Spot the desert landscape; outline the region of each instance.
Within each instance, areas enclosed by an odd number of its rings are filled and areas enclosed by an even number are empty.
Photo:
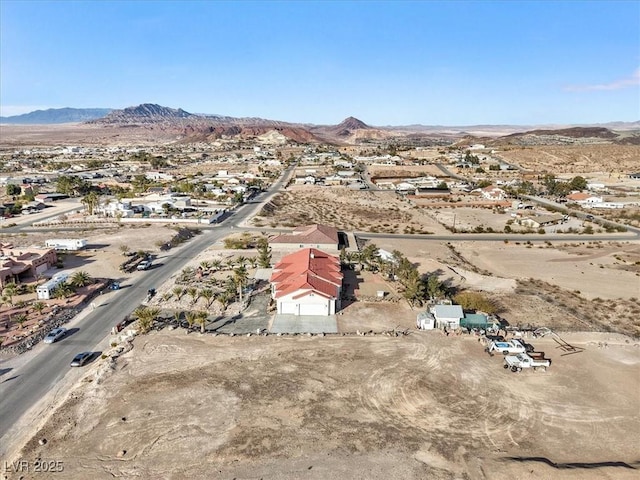
[[[564,356],[551,339],[530,340],[553,359],[553,368],[545,373],[514,374],[501,368],[502,358],[489,357],[475,336],[446,337],[441,333],[413,333],[405,337],[369,336],[341,337],[321,336],[229,338],[182,334],[176,331],[162,331],[136,339],[134,350],[92,369],[20,452],[23,458],[57,459],[64,463],[64,479],[98,478],[353,478],[363,471],[367,478],[391,479],[518,478],[632,479],[636,477],[638,445],[627,440],[639,430],[637,384],[626,380],[637,377],[640,352],[637,343],[615,334],[571,334],[566,339],[585,349],[581,354]]]
[[[5,218],[0,240],[24,250],[59,235],[87,241],[87,249],[58,253],[64,268],[119,283],[126,292],[140,290],[148,272],[122,270],[129,252],[141,252],[160,269],[180,257],[185,266],[168,276],[139,307],[154,311],[158,319],[144,335],[132,312],[125,330],[116,329],[100,342],[100,356],[60,381],[3,440],[3,460],[40,459],[64,466],[55,478],[311,478],[486,479],[537,478],[636,478],[639,449],[630,439],[639,431],[640,246],[635,230],[585,220],[586,209],[578,205],[565,222],[535,229],[514,225],[520,199],[487,200],[466,186],[528,178],[541,188],[533,173],[551,171],[568,180],[580,172],[588,181],[608,183],[613,201],[626,202],[625,214],[605,213],[632,228],[640,184],[626,175],[638,163],[637,145],[504,146],[481,161],[486,173],[456,168],[465,147],[407,147],[391,160],[376,150],[374,160],[354,162],[360,171],[350,174],[369,188],[296,182],[312,170],[319,179],[342,171],[332,162],[350,162],[372,146],[342,148],[339,154],[327,146],[267,145],[257,138],[281,140],[288,130],[265,134],[268,125],[231,139],[197,130],[176,142],[174,129],[139,125],[130,130],[93,125],[3,129],[5,161],[20,144],[45,152],[48,145],[86,140],[100,149],[85,154],[92,160],[108,154],[108,144],[136,145],[133,154],[122,148],[115,153],[120,175],[88,182],[123,189],[106,204],[121,202],[126,191],[130,202],[146,205],[163,198],[159,190],[180,186],[180,198],[191,195],[194,205],[223,205],[230,217],[257,202],[256,212],[186,259],[181,245],[165,250],[187,216],[163,207],[145,216],[88,215],[84,197],[37,212]],[[337,333],[270,334],[275,314],[268,281],[256,279],[259,240],[315,223],[336,227],[349,239],[348,253],[354,260],[344,265],[344,302],[335,320]],[[433,304],[425,294],[420,302],[408,301],[401,281],[381,269],[358,268],[358,255],[369,247],[403,255],[425,284],[433,276],[451,299],[460,292],[475,292],[490,300],[509,340],[519,337],[553,362],[546,371],[513,373],[503,368],[502,355],[488,356],[483,331],[417,330],[415,319]],[[434,177],[451,185],[450,191],[412,195],[374,187],[376,177],[399,181]],[[12,373],[44,350],[40,344],[20,356],[6,348],[0,351],[0,386],[9,389],[18,377]],[[143,184],[137,176],[151,167],[138,149],[150,148],[172,179]],[[241,264],[250,280],[246,300],[219,297]],[[238,185],[259,184],[266,189],[282,173],[284,185],[264,201],[249,196],[238,203]],[[93,311],[117,304],[120,292],[105,291],[67,325],[72,329]],[[351,119],[352,138],[386,139]],[[75,166],[83,160],[55,150],[46,154]],[[4,469],[5,478],[43,478],[34,473]],[[201,325],[186,324],[187,312],[206,312]],[[521,170],[490,170],[500,157]],[[196,226],[211,234],[226,227],[224,222]],[[541,216],[552,213],[538,203],[526,213]],[[274,249],[270,265],[279,262],[285,253]],[[335,136],[330,129],[315,129],[314,136]],[[35,295],[30,292],[14,299],[29,304]],[[533,330],[542,328],[554,333],[535,337]]]

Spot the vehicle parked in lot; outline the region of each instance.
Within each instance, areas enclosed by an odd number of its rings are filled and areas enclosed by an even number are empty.
[[[93,356],[93,352],[83,352],[78,354],[73,358],[73,359],[70,365],[72,367],[80,367],[86,364],[86,363],[90,361]]]
[[[147,270],[151,267],[152,263],[152,262],[148,260],[144,260],[138,264],[136,268],[138,269],[136,270]]]
[[[501,341],[494,341],[488,346],[486,350],[489,354],[493,355],[493,352],[498,352],[504,355],[526,353],[527,348],[523,342],[517,339],[512,339],[514,340],[499,342]]]
[[[43,341],[48,344],[54,343],[62,338],[66,335],[67,331],[65,328],[61,327],[54,329],[48,333],[45,337]]]
[[[526,368],[533,368],[534,371],[539,369],[546,370],[551,364],[551,360],[544,357],[544,352],[531,352],[529,353],[523,353],[516,355],[509,355],[504,358],[504,368],[509,369],[513,372],[519,372]]]

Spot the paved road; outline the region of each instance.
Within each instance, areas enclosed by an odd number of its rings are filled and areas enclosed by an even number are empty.
[[[72,321],[70,326],[79,329],[75,333],[52,345],[38,344],[29,355],[28,361],[12,360],[0,363],[0,459],[8,448],[4,439],[18,420],[48,392],[64,379],[65,386],[81,376],[79,372],[68,365],[75,354],[84,351],[99,351],[107,346],[109,334],[113,326],[130,313],[143,301],[149,288],[157,287],[176,274],[203,250],[233,232],[234,228],[251,216],[280,189],[292,170],[291,166],[279,180],[266,192],[259,195],[257,201],[241,206],[222,223],[200,234],[176,249],[170,251],[156,262],[157,266],[147,271],[137,272],[132,281],[128,280],[120,290],[108,294],[103,303],[92,310],[83,312],[77,321]]]

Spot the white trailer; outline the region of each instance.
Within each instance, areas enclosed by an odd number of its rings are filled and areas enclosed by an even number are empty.
[[[69,278],[70,272],[59,272],[53,276],[50,280],[45,283],[36,287],[36,295],[38,300],[47,300],[51,299],[52,293],[59,284],[65,281]]]
[[[60,250],[73,251],[80,250],[87,246],[87,239],[49,239],[51,240],[46,240],[45,245],[50,248],[55,248],[56,250]]]

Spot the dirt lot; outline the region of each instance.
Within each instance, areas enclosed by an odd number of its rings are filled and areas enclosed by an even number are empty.
[[[447,232],[440,224],[407,201],[400,198],[393,192],[371,192],[355,191],[342,187],[324,187],[292,186],[275,197],[261,212],[260,216],[253,218],[253,226],[288,227],[316,223],[324,223],[343,230],[349,230],[388,233],[442,233]]]
[[[640,160],[640,147],[633,145],[593,145],[551,146],[541,146],[500,150],[499,155],[509,162],[514,163],[528,170],[543,172],[548,171],[557,175],[564,174],[570,176],[581,175],[589,179],[592,175],[599,178],[605,177],[610,182],[620,174],[625,176],[636,171]]]
[[[88,368],[85,380],[33,438],[19,456],[63,461],[65,479],[108,478],[223,478],[324,479],[328,478],[431,479],[637,478],[639,446],[632,439],[639,430],[637,383],[640,348],[616,335],[577,335],[568,339],[587,348],[581,353],[563,357],[552,340],[537,339],[534,346],[550,355],[554,363],[547,373],[512,373],[501,369],[501,358],[487,356],[474,337],[446,337],[439,333],[415,333],[405,337],[210,337],[163,331],[136,339],[134,350],[119,358],[112,369],[104,362]],[[37,440],[48,439],[42,447]]]

